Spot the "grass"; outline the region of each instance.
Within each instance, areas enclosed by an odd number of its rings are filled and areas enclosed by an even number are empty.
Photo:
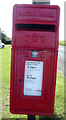
[[[14,120],[17,118],[27,118],[27,115],[18,115],[14,114],[16,115],[10,113],[9,109],[10,103],[9,104],[10,90],[10,69],[11,55],[11,46],[9,45],[5,45],[7,46],[3,49],[0,49],[0,58],[2,55],[2,86],[0,87],[2,90],[2,99],[0,99],[1,102],[2,100],[2,112],[1,110],[2,114],[2,120],[4,120],[4,118],[15,118]],[[50,118],[53,120],[55,119],[53,118],[57,119],[56,118],[61,120],[61,119],[63,120],[64,116],[64,77],[60,74],[62,73],[57,72],[57,78],[56,89],[55,102],[55,106],[54,115]],[[45,117],[43,116],[39,117],[41,116],[36,116],[36,118],[38,118],[40,120],[44,119],[46,116]]]
[[[59,45],[66,46],[66,41],[59,41]]]

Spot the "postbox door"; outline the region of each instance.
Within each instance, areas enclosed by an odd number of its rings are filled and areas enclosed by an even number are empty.
[[[17,110],[23,110],[23,112],[26,110],[31,110],[31,109],[35,111],[37,111],[48,112],[48,113],[50,112],[52,108],[51,107],[52,101],[53,103],[52,97],[52,93],[53,93],[52,89],[54,89],[52,85],[53,82],[52,81],[53,77],[52,79],[53,63],[53,61],[54,53],[49,51],[40,51],[40,58],[31,58],[30,53],[31,52],[33,51],[27,50],[16,50],[15,54],[15,58],[17,62],[15,64],[16,67],[15,72],[16,75],[15,82],[16,80],[15,85],[16,83],[15,87],[14,91],[15,90],[14,94],[15,96],[15,101],[14,101],[16,111]],[[29,61],[27,60],[32,61],[38,61],[43,62],[43,68],[42,83],[42,88],[41,95],[37,96],[39,95],[24,95],[24,86],[25,88],[24,84],[25,70],[25,61]]]

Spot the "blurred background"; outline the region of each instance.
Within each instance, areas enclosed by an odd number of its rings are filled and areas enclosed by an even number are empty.
[[[14,114],[16,115],[10,113],[10,74],[11,58],[11,48],[12,32],[12,24],[13,8],[14,4],[32,4],[32,0],[0,0],[0,39],[2,40],[2,44],[0,40],[0,42],[1,48],[5,48],[4,49],[0,49],[0,118],[3,120],[9,120],[9,118],[11,118],[10,120],[12,119],[13,120],[17,120],[17,118],[25,118],[26,120],[27,116],[28,115],[18,115]],[[66,82],[66,79],[64,75],[64,67],[66,64],[66,60],[65,60],[64,59],[64,52],[66,55],[66,40],[64,44],[64,4],[65,0],[44,0],[46,1],[50,1],[50,5],[58,5],[60,8],[60,18],[59,35],[59,51],[58,60],[57,77],[56,88],[55,101],[54,114],[51,118],[51,120],[64,120],[64,78]],[[42,120],[43,117],[43,120],[44,120],[44,116],[37,116],[35,117],[41,120]],[[4,45],[5,47],[2,46]],[[65,50],[64,48],[65,45]],[[36,1],[38,0],[34,0]],[[66,59],[66,56],[65,58]],[[66,72],[66,69],[65,70]]]

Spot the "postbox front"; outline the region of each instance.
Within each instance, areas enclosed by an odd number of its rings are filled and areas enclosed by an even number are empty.
[[[15,114],[19,114],[38,115],[49,115],[49,116],[53,114],[54,108],[55,89],[56,81],[57,60],[58,50],[59,30],[59,8],[58,6],[44,5],[15,5],[13,11],[13,21],[12,40],[11,59],[11,74],[10,93],[10,111]]]

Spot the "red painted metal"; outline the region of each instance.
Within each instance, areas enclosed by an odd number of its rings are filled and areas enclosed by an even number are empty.
[[[11,113],[15,114],[19,114],[38,115],[47,115],[49,116],[53,114],[54,110],[55,89],[56,84],[56,80],[57,62],[58,49],[59,33],[59,14],[60,10],[58,6],[50,5],[15,5],[13,11],[13,21],[12,40],[11,59],[11,74],[10,93],[10,109]],[[42,87],[42,91],[41,96],[28,96],[24,95],[24,82],[25,66],[25,62],[26,60],[31,61],[41,61],[44,63],[43,66],[43,72]],[[38,51],[38,57],[32,57],[32,51]]]

